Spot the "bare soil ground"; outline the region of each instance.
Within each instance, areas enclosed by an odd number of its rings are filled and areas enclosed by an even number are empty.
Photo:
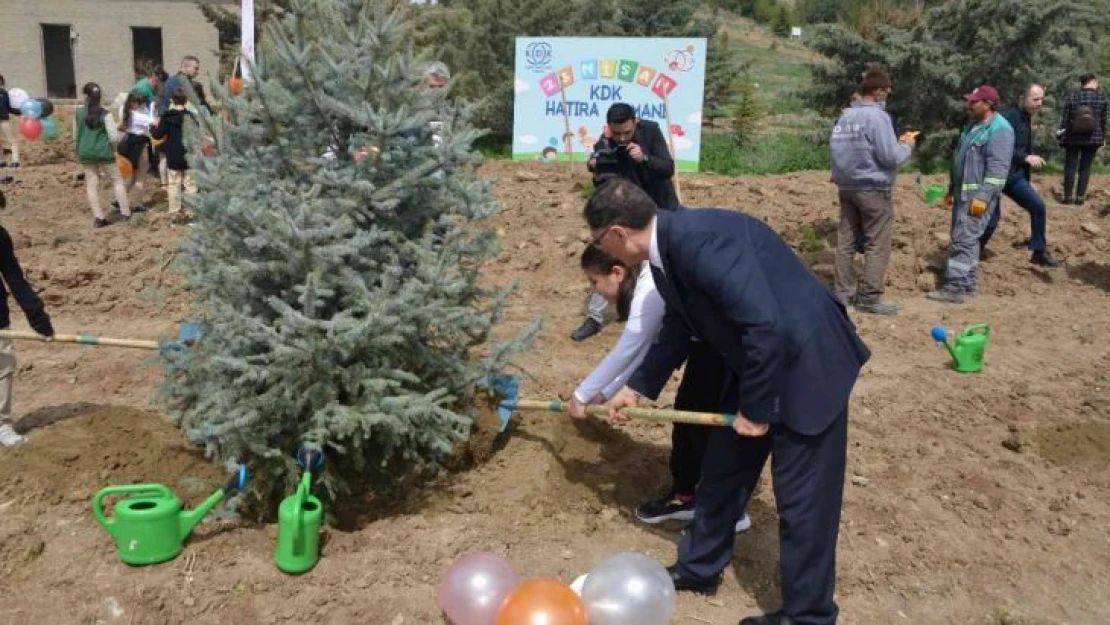
[[[982,275],[983,295],[964,307],[947,307],[923,299],[944,259],[948,216],[943,209],[925,206],[906,177],[897,188],[898,215],[888,298],[904,307],[898,318],[858,317],[861,334],[875,352],[853,397],[849,465],[840,540],[838,594],[844,623],[1110,623],[1110,379],[1110,243],[1110,222],[1098,215],[1110,197],[1110,179],[1096,178],[1088,207],[1065,207],[1050,201],[1049,242],[1068,269],[1044,272],[1030,265],[1019,243],[1028,234],[1026,215],[1010,203]],[[160,374],[148,352],[22,342],[14,414],[30,442],[0,456],[0,623],[303,623],[439,624],[434,591],[442,571],[465,550],[490,550],[506,555],[527,576],[556,576],[568,582],[614,552],[636,549],[669,564],[674,556],[677,528],[649,528],[632,521],[631,508],[666,485],[668,428],[644,423],[616,429],[598,421],[578,426],[557,415],[524,415],[496,455],[471,471],[450,474],[349,531],[328,530],[319,566],[305,577],[286,577],[271,564],[276,528],[222,515],[200,525],[177,561],[133,569],[116,560],[108,535],[91,519],[90,498],[102,485],[162,481],[193,505],[224,481],[220,470],[206,462],[148,402]],[[172,338],[189,302],[170,266],[182,231],[157,212],[144,222],[93,231],[83,192],[62,149],[31,145],[1,221],[11,231],[31,282],[43,292],[58,331],[153,339]],[[489,268],[492,282],[521,284],[504,332],[544,314],[547,325],[537,347],[523,358],[530,398],[564,397],[616,339],[619,324],[582,345],[566,338],[580,320],[587,289],[576,265],[587,235],[580,218],[582,173],[565,167],[497,162],[485,166],[506,209],[494,222],[504,238],[504,252]],[[764,218],[796,245],[818,275],[829,278],[838,208],[827,174],[818,172],[764,178],[684,177],[686,204],[740,208]],[[716,599],[681,595],[676,623],[734,624],[741,616],[778,606],[776,519],[771,489],[764,489],[750,507],[755,526],[738,541],[733,565]],[[978,321],[992,324],[985,372],[966,376],[946,368],[946,355],[927,335],[935,322],[956,329]],[[1058,178],[1037,181],[1046,195],[1060,186]],[[13,328],[27,327],[16,308]]]

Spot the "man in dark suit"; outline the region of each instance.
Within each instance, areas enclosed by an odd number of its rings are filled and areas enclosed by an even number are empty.
[[[698,489],[694,520],[680,544],[677,564],[668,568],[678,590],[714,592],[732,555],[735,534],[733,526],[744,510],[768,456],[772,456],[773,487],[780,518],[780,570],[783,604],[781,612],[743,619],[740,625],[835,624],[839,610],[834,601],[835,555],[845,470],[849,397],[862,365],[871,357],[838,299],[803,266],[789,246],[768,225],[743,213],[714,209],[673,212],[659,211],[649,197],[633,184],[617,179],[602,186],[586,204],[585,215],[596,244],[631,267],[649,259],[656,285],[667,306],[662,330],[639,369],[610,403],[610,419],[622,422],[621,409],[635,405],[641,396],[656,397],[685,356],[689,337],[696,337],[718,352],[729,371],[720,405],[735,417],[731,428],[716,428],[709,438]]]

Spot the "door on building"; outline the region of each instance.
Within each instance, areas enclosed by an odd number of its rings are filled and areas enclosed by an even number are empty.
[[[46,73],[47,97],[52,98],[76,98],[77,90],[75,75],[73,51],[70,25],[41,24],[42,34],[43,55]]]
[[[132,27],[133,53],[134,70],[136,78],[149,77],[154,71],[164,69],[162,32],[161,28],[145,27]]]

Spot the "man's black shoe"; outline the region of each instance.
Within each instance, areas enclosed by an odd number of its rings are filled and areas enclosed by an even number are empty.
[[[576,341],[582,341],[595,335],[601,331],[601,324],[592,318],[588,318],[571,334],[571,338]]]
[[[741,620],[739,625],[793,625],[794,621],[780,612],[767,614],[760,616],[746,617]]]
[[[1052,269],[1063,267],[1063,263],[1055,259],[1045,251],[1037,251],[1032,254],[1030,261],[1031,263],[1045,268]]]
[[[670,576],[675,587],[676,591],[687,591],[711,596],[715,594],[721,582],[720,574],[712,579],[707,581],[697,580],[686,576],[679,571],[677,564],[667,567],[667,571]]]

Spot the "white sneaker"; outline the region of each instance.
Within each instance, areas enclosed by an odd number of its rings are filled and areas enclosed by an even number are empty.
[[[8,424],[0,424],[0,446],[7,447],[11,447],[19,445],[25,442],[25,438],[16,432],[12,426]]]
[[[746,512],[737,522],[735,526],[735,532],[740,533],[750,529],[752,523],[749,515]]]
[[[752,523],[749,515],[746,512],[737,522],[735,526],[735,532],[740,533],[746,531],[751,527]],[[681,529],[681,535],[685,536],[688,533],[689,523]]]

